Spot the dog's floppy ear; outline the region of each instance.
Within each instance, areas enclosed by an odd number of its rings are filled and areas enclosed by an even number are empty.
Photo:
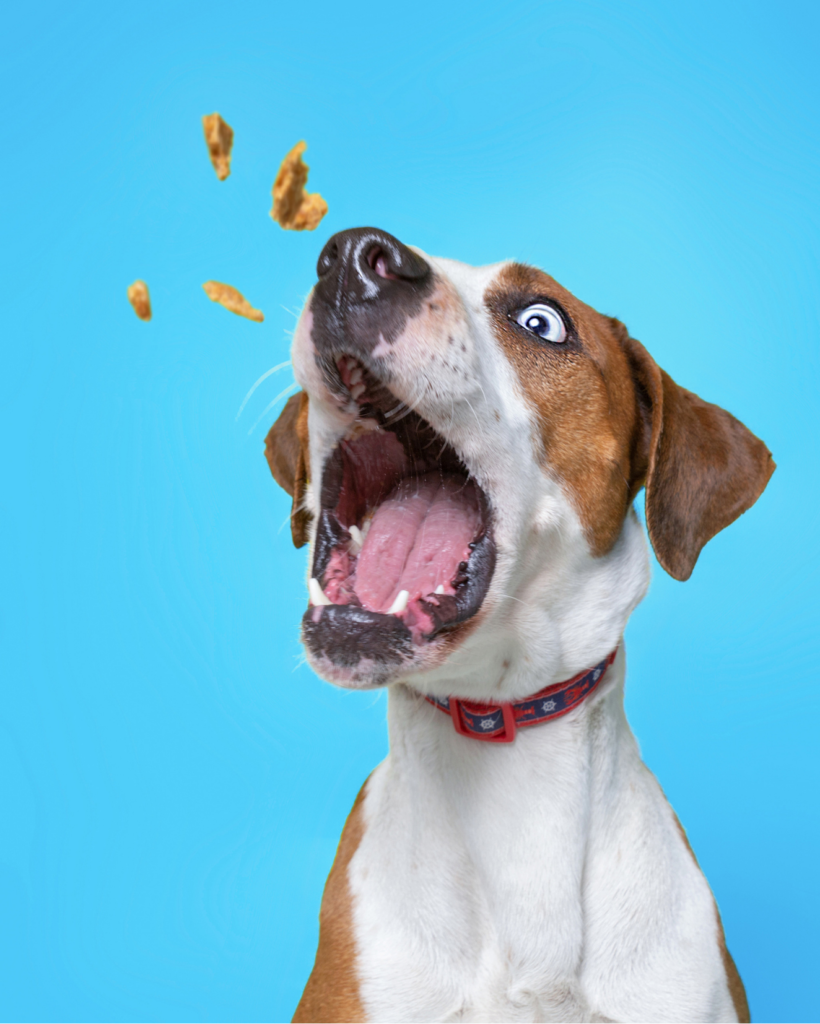
[[[309,479],[308,413],[308,396],[304,391],[300,391],[289,399],[279,417],[270,430],[265,440],[265,455],[274,479],[293,499],[291,518],[291,530],[294,545],[298,548],[307,543],[311,514],[304,506],[305,493]]]
[[[645,484],[646,521],[651,542],[661,567],[681,582],[689,578],[703,545],[753,505],[766,486],[776,466],[766,445],[728,412],[677,385],[654,361],[644,348],[620,326],[619,334],[630,362],[636,386],[641,422],[633,462],[635,488]]]

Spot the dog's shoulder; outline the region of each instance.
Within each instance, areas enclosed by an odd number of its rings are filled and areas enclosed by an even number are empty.
[[[356,948],[352,916],[352,898],[348,878],[348,866],[360,843],[364,832],[364,798],[367,787],[367,780],[358,795],[345,824],[333,865],[325,886],[320,912],[320,938],[314,966],[293,1018],[293,1022],[365,1022],[366,1017],[359,991],[359,983],[356,965]]]

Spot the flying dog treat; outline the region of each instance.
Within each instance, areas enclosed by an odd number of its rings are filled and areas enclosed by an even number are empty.
[[[217,113],[202,117],[205,139],[208,146],[210,158],[219,180],[224,181],[230,174],[231,151],[234,133],[232,129]]]
[[[144,321],[150,321],[152,316],[150,298],[148,288],[145,282],[139,279],[127,288],[127,296],[137,316]]]
[[[231,312],[257,322],[264,322],[264,316],[261,311],[252,307],[238,290],[229,285],[214,281],[208,281],[202,286],[206,293],[211,300],[220,304]]]
[[[270,216],[284,228],[292,230],[314,230],[328,210],[327,204],[318,193],[308,194],[305,190],[309,169],[300,157],[308,145],[301,140],[287,155],[281,165],[273,186],[273,206]]]

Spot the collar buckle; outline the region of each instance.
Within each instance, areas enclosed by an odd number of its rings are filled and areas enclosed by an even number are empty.
[[[480,728],[468,728],[468,724],[474,727],[476,719],[480,719],[482,723],[488,720],[486,715],[480,715],[464,709],[464,701],[450,696],[449,701],[450,712],[455,730],[461,735],[486,742],[503,743],[513,743],[516,735],[516,724],[514,710],[512,704],[506,703],[492,705],[493,711],[501,709],[503,723],[503,729],[500,734],[481,732]],[[465,725],[465,714],[467,718]]]

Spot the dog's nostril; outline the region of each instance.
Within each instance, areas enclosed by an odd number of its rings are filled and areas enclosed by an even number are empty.
[[[386,279],[399,280],[398,275],[390,271],[389,267],[387,254],[379,247],[375,247],[368,253],[367,262],[379,277]]]
[[[333,269],[339,257],[339,251],[337,243],[332,238],[322,251],[318,260],[317,269],[318,276],[323,276]]]

